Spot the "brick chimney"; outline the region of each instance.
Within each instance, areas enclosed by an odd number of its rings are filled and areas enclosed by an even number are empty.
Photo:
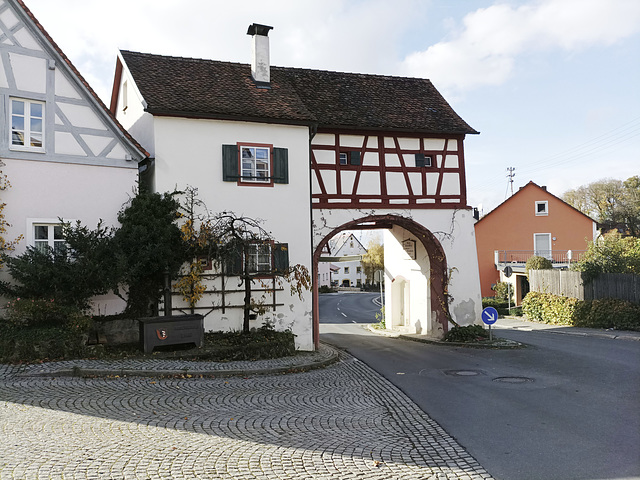
[[[253,37],[252,53],[251,74],[258,88],[270,88],[270,65],[269,42],[268,34],[272,27],[255,23],[249,26],[247,33]]]

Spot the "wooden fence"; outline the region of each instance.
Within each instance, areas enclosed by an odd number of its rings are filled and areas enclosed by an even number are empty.
[[[580,300],[591,300],[603,298],[616,298],[635,303],[640,303],[640,276],[632,274],[601,274],[593,281],[585,285],[583,281],[581,272],[561,270],[529,270],[530,290],[576,298]]]

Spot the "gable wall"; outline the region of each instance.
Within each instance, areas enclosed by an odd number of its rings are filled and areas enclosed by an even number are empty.
[[[557,240],[552,240],[552,249],[560,251],[579,251],[586,250],[587,242],[593,240],[596,232],[594,222],[559,199],[535,185],[528,185],[475,225],[477,250],[480,273],[482,296],[494,296],[490,286],[500,280],[494,261],[494,250],[509,250],[534,251],[534,233],[548,233]],[[535,214],[535,201],[548,201],[548,216],[539,216]]]
[[[463,135],[438,138],[408,134],[395,135],[370,132],[328,131],[320,131],[312,140],[313,208],[399,208],[424,209],[466,207],[466,187],[464,169]],[[340,164],[339,153],[357,152],[360,157],[359,165]],[[432,159],[432,166],[416,166],[416,154],[424,154]]]

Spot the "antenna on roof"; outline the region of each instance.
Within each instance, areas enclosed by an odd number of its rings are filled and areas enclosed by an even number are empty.
[[[511,195],[512,197],[513,193],[513,178],[515,175],[515,167],[508,167],[507,170],[508,174],[507,172],[508,184],[508,189],[510,185]]]

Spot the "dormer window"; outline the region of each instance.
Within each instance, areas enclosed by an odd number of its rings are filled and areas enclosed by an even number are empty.
[[[548,201],[536,201],[535,204],[535,215],[538,216],[547,216],[548,214]]]

